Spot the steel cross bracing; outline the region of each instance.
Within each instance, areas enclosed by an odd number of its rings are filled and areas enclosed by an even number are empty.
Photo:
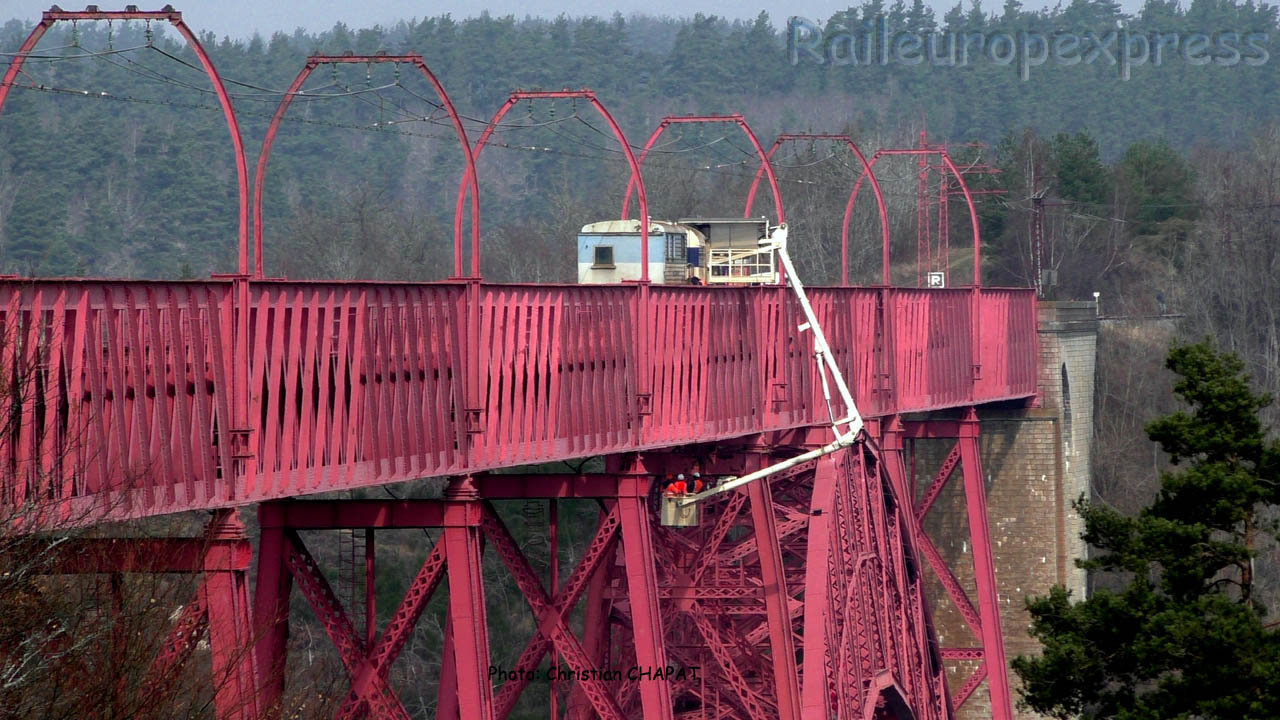
[[[407,717],[394,682],[394,664],[432,596],[449,586],[437,712],[445,718],[503,718],[531,691],[526,681],[490,682],[482,547],[527,602],[533,623],[517,667],[567,666],[581,679],[552,687],[551,712],[567,718],[947,718],[985,682],[995,720],[1011,717],[978,453],[976,406],[997,401],[1025,401],[1036,394],[1036,308],[1033,290],[980,288],[976,224],[974,286],[955,290],[837,287],[808,289],[813,313],[868,428],[868,440],[707,500],[699,525],[675,530],[657,525],[657,481],[672,472],[739,477],[828,444],[831,420],[808,346],[793,337],[804,315],[786,287],[563,286],[486,284],[481,277],[477,158],[489,133],[473,146],[443,87],[417,55],[313,57],[281,104],[277,121],[314,66],[326,62],[406,62],[427,77],[453,119],[467,166],[459,188],[454,280],[437,283],[301,282],[263,280],[260,211],[249,234],[247,168],[230,95],[178,12],[102,11],[48,11],[19,51],[0,87],[0,107],[24,60],[53,22],[101,19],[165,20],[178,27],[209,74],[231,132],[240,196],[239,266],[236,275],[188,282],[0,278],[0,417],[15,420],[0,436],[0,505],[22,510],[17,532],[260,503],[259,571],[249,607],[247,545],[231,512],[217,511],[203,538],[120,538],[52,566],[57,573],[202,573],[200,589],[179,613],[149,677],[155,689],[171,681],[208,635],[219,717],[272,718],[290,710],[286,665],[290,597],[296,587],[337,649],[351,687],[333,709],[337,717]],[[380,630],[371,604],[360,628],[305,543],[301,531],[363,532],[366,582],[376,578],[376,533],[393,527],[440,529],[405,597]],[[504,523],[501,502],[548,501],[547,533],[554,548],[559,503],[595,503],[600,521],[578,562],[543,579]],[[737,124],[760,156],[780,224],[784,201],[767,153],[741,115],[665,117],[638,157],[594,92],[517,92],[489,125],[520,99],[582,98],[600,111],[624,150],[644,216],[648,213],[641,166],[660,134],[677,124]],[[955,471],[963,475],[974,568],[951,568],[922,522]],[[392,501],[298,500],[302,497],[428,476],[453,477],[444,499]],[[926,563],[973,632],[970,646],[938,648],[924,586]],[[955,437],[956,447],[918,501],[905,468],[915,438]],[[489,474],[490,470],[604,455],[606,471],[592,476]],[[947,688],[945,663],[977,663],[957,689]],[[865,160],[849,206],[881,155],[919,153],[889,150]],[[961,421],[901,420],[950,409],[966,412]],[[471,222],[471,272],[464,278],[463,224]],[[651,672],[615,679],[602,671],[630,666]],[[969,192],[945,153],[937,153],[967,200]],[[270,138],[258,159],[262,186]]]

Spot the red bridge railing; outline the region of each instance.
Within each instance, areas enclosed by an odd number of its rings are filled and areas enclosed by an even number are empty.
[[[247,309],[238,307],[234,281],[168,282],[72,280],[4,280],[0,282],[0,423],[0,503],[52,502],[67,523],[207,508],[447,474],[721,439],[820,423],[826,415],[806,338],[796,335],[799,311],[785,287],[721,288],[610,286],[252,282]],[[875,416],[1029,397],[1035,393],[1036,332],[1033,290],[981,289],[817,288],[811,299],[865,415]],[[636,328],[643,316],[652,338],[645,354]],[[241,318],[248,318],[248,347],[237,347]]]

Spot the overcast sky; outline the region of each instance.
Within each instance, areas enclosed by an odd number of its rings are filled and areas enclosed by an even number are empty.
[[[311,31],[326,30],[339,21],[354,27],[366,27],[376,24],[389,24],[401,19],[428,17],[448,13],[458,18],[475,16],[485,9],[496,15],[514,14],[553,17],[559,14],[608,16],[617,11],[627,14],[642,12],[657,15],[690,16],[696,11],[733,18],[753,18],[762,9],[768,11],[776,27],[780,27],[788,16],[796,15],[819,20],[850,4],[850,0],[835,2],[816,0],[758,0],[754,3],[731,0],[504,0],[487,0],[478,3],[455,0],[428,2],[409,0],[361,0],[357,3],[321,0],[131,0],[120,2],[96,0],[102,9],[116,9],[133,2],[145,9],[159,8],[169,1],[182,12],[188,25],[199,31],[211,30],[220,36],[247,37],[256,31],[266,36],[276,31],[291,32],[299,26]],[[0,21],[16,18],[35,20],[52,0],[0,0]],[[954,4],[954,0],[930,0],[938,14]],[[81,0],[60,0],[66,10],[84,7]],[[1003,0],[986,0],[983,4],[988,11],[999,10]],[[1043,7],[1047,0],[1022,0],[1027,9]],[[1140,0],[1121,0],[1130,12],[1140,4]]]

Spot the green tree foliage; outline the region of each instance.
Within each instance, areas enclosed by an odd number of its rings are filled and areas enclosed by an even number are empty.
[[[1189,165],[1172,146],[1162,141],[1137,141],[1125,151],[1117,167],[1117,181],[1127,194],[1129,201],[1129,220],[1133,222],[1139,235],[1153,235],[1158,233],[1161,223],[1174,219],[1195,217],[1195,208],[1192,200],[1193,174]]]
[[[1179,376],[1173,390],[1189,407],[1148,424],[1148,435],[1169,454],[1173,469],[1164,473],[1156,501],[1133,517],[1104,506],[1082,503],[1086,540],[1097,552],[1081,566],[1118,575],[1124,582],[1118,590],[1100,589],[1086,600],[1074,603],[1062,587],[1029,602],[1033,634],[1045,645],[1042,657],[1018,657],[1013,663],[1024,684],[1023,700],[1030,708],[1057,718],[1148,720],[1195,718],[1223,720],[1280,718],[1280,632],[1263,624],[1266,610],[1253,593],[1252,556],[1263,535],[1274,535],[1276,527],[1262,522],[1280,504],[1280,446],[1257,416],[1271,399],[1253,392],[1240,360],[1203,344],[1174,347],[1166,365]]]
[[[940,16],[921,0],[864,0],[826,17],[828,34],[848,31],[862,38],[855,58],[845,46],[839,62],[789,61],[783,18],[665,17],[432,17],[367,28],[348,27],[234,40],[201,37],[233,96],[251,166],[279,96],[311,53],[421,53],[466,116],[472,137],[513,88],[592,87],[638,146],[665,113],[743,112],[766,144],[777,132],[852,132],[865,150],[915,143],[922,123],[935,143],[995,142],[1028,129],[1039,141],[1026,156],[996,153],[1003,177],[973,180],[986,192],[980,211],[991,281],[1022,285],[1030,281],[1027,161],[1033,159],[1046,201],[1063,201],[1045,226],[1062,286],[1057,297],[1155,293],[1116,268],[1150,269],[1128,257],[1127,236],[1146,236],[1140,250],[1183,267],[1183,243],[1198,203],[1186,151],[1199,143],[1236,148],[1278,119],[1280,80],[1272,61],[1261,66],[1188,65],[1176,51],[1160,67],[1136,66],[1128,83],[1106,62],[1033,66],[1029,80],[977,50],[959,66],[868,63],[867,32],[883,17],[891,34],[907,29],[993,34],[1026,31],[1108,34],[1122,21],[1130,32],[1262,32],[1280,38],[1276,6],[1236,0],[1150,0],[1132,17],[1111,0],[1074,0],[1042,11],[1017,0],[963,0]],[[0,115],[0,272],[31,273],[43,268],[112,276],[173,277],[186,262],[196,277],[234,269],[237,242],[235,169],[221,113],[192,54],[174,33],[158,29],[150,46],[137,22],[114,25],[115,48],[140,47],[117,55],[91,55],[109,47],[104,24],[81,23],[77,33],[60,23],[41,42]],[[429,86],[405,67],[396,78],[386,66],[315,72],[306,91],[336,95],[298,97],[276,141],[264,188],[264,229],[269,253],[291,243],[290,232],[336,213],[360,187],[430,228],[422,257],[445,255],[462,158]],[[579,224],[615,214],[625,174],[614,138],[586,107],[563,104],[514,110],[482,161],[484,228],[508,228],[507,240],[529,228]],[[646,177],[679,177],[669,196],[697,187],[693,212],[740,212],[742,179],[756,162],[751,150],[737,134],[715,127],[697,139],[706,151],[661,147],[647,163]],[[547,191],[574,193],[586,216],[560,219]],[[0,26],[0,50],[13,52],[31,28],[14,20]],[[820,207],[813,226],[830,227],[842,210],[838,202]],[[829,175],[833,196],[848,191],[852,171]],[[811,178],[793,177],[785,191],[803,195]],[[894,209],[894,223],[914,223],[915,211]],[[396,220],[371,236],[404,235]],[[655,203],[655,217],[676,217],[678,210]],[[902,225],[893,234],[910,242],[916,228]],[[542,239],[568,253],[569,237]],[[965,212],[955,207],[953,238]],[[417,278],[444,278],[444,268]]]
[[[1102,204],[1110,198],[1111,183],[1108,170],[1101,161],[1099,148],[1096,140],[1085,132],[1059,133],[1054,137],[1050,148],[1052,169],[1058,191],[1062,198],[1089,204]]]

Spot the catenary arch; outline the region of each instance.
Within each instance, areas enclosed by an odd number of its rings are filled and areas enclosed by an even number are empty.
[[[443,86],[419,54],[385,55],[358,55],[348,53],[341,55],[316,54],[309,57],[280,102],[270,122],[257,163],[255,174],[253,204],[254,230],[253,234],[255,259],[254,277],[263,277],[263,186],[271,151],[281,123],[295,96],[300,94],[303,85],[316,68],[328,64],[361,64],[388,63],[405,64],[416,68],[432,87],[449,117],[462,148],[466,170],[463,183],[470,182],[474,193],[477,187],[474,160],[471,146],[460,116]],[[478,247],[480,227],[480,208],[478,201],[472,204],[472,247]],[[455,240],[455,276],[462,276],[462,263],[460,227],[458,225]]]
[[[245,275],[249,273],[248,191],[247,163],[241,134],[230,97],[218,72],[196,36],[182,19],[182,15],[169,4],[158,11],[140,11],[131,6],[121,11],[102,11],[93,6],[82,11],[64,11],[56,6],[45,12],[19,48],[0,83],[0,112],[27,58],[40,40],[52,26],[59,22],[111,20],[164,21],[170,23],[182,36],[192,49],[211,82],[230,133],[235,159],[237,175],[239,211],[238,239],[239,243],[238,274]]]
[[[863,169],[865,178],[869,178],[877,206],[880,221],[882,246],[882,270],[883,284],[889,285],[889,257],[890,235],[887,208],[878,180],[873,173],[870,165],[858,146],[846,135],[823,133],[790,133],[779,135],[765,155],[770,162],[780,147],[787,142],[807,140],[826,140],[845,143],[859,161]],[[849,244],[849,234],[854,203],[847,203],[842,224],[841,263],[841,286],[848,286]],[[749,189],[744,211],[744,217],[750,217],[759,185],[766,172],[767,163],[762,163],[755,175]]]
[[[568,99],[584,99],[599,113],[611,130],[620,144],[632,174],[628,187],[628,199],[634,182],[638,184],[639,201],[642,220],[640,224],[641,246],[641,256],[647,258],[649,242],[648,203],[641,174],[641,165],[633,153],[632,148],[620,126],[594,92],[588,89],[575,90],[545,91],[516,91],[511,93],[507,100],[495,113],[476,143],[468,175],[459,186],[455,214],[455,262],[460,275],[461,268],[462,224],[468,189],[472,192],[473,226],[471,261],[471,277],[480,278],[480,246],[478,236],[475,231],[478,226],[475,209],[478,204],[478,188],[474,164],[507,113],[521,101]],[[641,263],[641,282],[649,282],[648,263]]]

